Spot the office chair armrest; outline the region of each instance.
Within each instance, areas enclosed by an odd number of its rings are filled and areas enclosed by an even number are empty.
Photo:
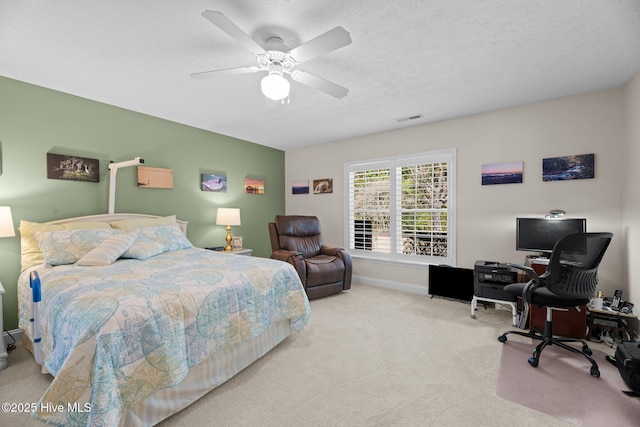
[[[535,280],[539,279],[539,277],[537,273],[530,267],[518,264],[508,263],[507,265],[513,268],[523,271],[528,274],[529,278]]]

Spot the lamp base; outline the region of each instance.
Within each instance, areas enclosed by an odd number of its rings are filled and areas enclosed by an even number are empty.
[[[233,249],[231,245],[232,238],[231,233],[231,226],[227,226],[226,228],[227,232],[226,239],[225,237],[226,244],[224,248],[224,251],[229,252]]]

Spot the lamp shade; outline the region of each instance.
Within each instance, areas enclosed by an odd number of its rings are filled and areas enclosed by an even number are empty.
[[[241,225],[240,214],[240,209],[236,208],[218,208],[217,212],[216,223],[218,225],[233,226],[237,226]]]
[[[15,230],[12,216],[11,212],[11,208],[7,206],[0,206],[0,237],[11,237],[15,236]]]
[[[281,74],[273,72],[275,73],[271,73],[262,79],[261,84],[261,88],[264,95],[271,99],[276,101],[281,100],[285,98],[289,95],[290,89],[290,84],[288,80],[284,78]]]

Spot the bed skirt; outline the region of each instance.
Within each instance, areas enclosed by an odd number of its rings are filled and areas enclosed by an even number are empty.
[[[190,369],[185,378],[178,384],[171,388],[160,390],[122,413],[122,417],[119,426],[147,426],[154,425],[185,408],[203,396],[235,375],[261,357],[290,335],[290,320],[284,318],[271,326],[260,335],[243,343],[225,349]],[[23,347],[33,353],[30,337],[24,333]]]

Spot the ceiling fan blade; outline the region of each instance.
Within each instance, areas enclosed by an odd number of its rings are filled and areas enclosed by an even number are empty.
[[[265,50],[247,34],[234,23],[221,13],[217,11],[206,10],[201,14],[203,16],[231,37],[240,43],[249,50],[257,54],[261,54],[265,53]]]
[[[260,68],[256,66],[247,66],[243,67],[239,67],[223,69],[202,72],[192,73],[190,77],[197,79],[205,79],[216,76],[235,75],[255,72],[260,71]]]
[[[347,95],[348,89],[335,83],[301,70],[294,70],[291,74],[292,79],[313,88],[326,93],[337,98],[342,98]]]
[[[301,63],[345,46],[351,44],[352,40],[351,41],[350,33],[340,26],[338,26],[331,30],[318,36],[315,38],[293,49],[288,54],[299,63]]]

